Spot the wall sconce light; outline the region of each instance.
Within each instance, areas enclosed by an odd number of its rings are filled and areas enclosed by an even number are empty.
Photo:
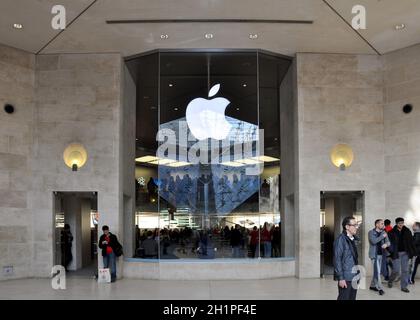
[[[76,171],[80,168],[86,163],[87,159],[87,152],[83,145],[82,145],[78,143],[72,143],[66,148],[63,154],[63,158],[65,163],[68,167],[72,168],[72,171]]]
[[[331,149],[330,157],[331,161],[335,166],[339,168],[343,171],[347,168],[351,166],[352,162],[353,162],[354,156],[353,152],[350,146],[346,144],[338,144]]]

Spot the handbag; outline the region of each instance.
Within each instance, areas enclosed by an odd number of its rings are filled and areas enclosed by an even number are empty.
[[[123,253],[122,245],[119,243],[118,242],[115,248],[114,252],[116,256],[117,257],[119,257],[124,254]]]
[[[111,281],[110,269],[108,268],[99,268],[98,273],[98,283],[110,283]]]

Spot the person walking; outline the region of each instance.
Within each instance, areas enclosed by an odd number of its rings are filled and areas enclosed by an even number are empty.
[[[108,226],[104,225],[102,228],[103,233],[100,238],[99,243],[99,247],[102,251],[103,262],[104,268],[109,268],[111,275],[111,282],[116,282],[116,272],[117,274],[116,265],[116,258],[122,255],[122,247],[118,240],[116,236],[110,232]]]
[[[377,291],[380,296],[384,294],[381,278],[382,261],[386,256],[385,249],[389,247],[390,243],[387,233],[384,229],[384,222],[381,218],[375,221],[375,228],[368,232],[368,237],[370,245],[369,250],[369,257],[372,261],[374,271],[372,281],[370,286],[370,290]]]
[[[420,259],[420,222],[415,222],[413,226],[413,230],[414,234],[413,237],[413,241],[415,249],[415,257],[414,255],[412,264],[413,268],[412,272],[410,276],[410,284],[414,284],[415,282],[415,278]]]
[[[358,265],[358,256],[356,244],[357,239],[355,235],[357,234],[358,226],[354,217],[347,217],[343,219],[342,225],[343,231],[334,242],[333,250],[334,256],[333,262],[334,266],[334,280],[338,282],[338,296],[337,300],[356,300],[357,290],[356,284],[354,280],[358,273],[355,267]]]
[[[399,274],[401,275],[400,281],[401,289],[404,293],[409,293],[408,287],[409,279],[409,261],[415,254],[415,250],[413,242],[413,237],[411,232],[404,224],[404,219],[400,217],[395,220],[396,224],[393,229],[389,234],[389,238],[391,242],[391,247],[393,263],[393,268],[392,273],[389,278],[388,285],[389,288],[392,288],[394,281]]]

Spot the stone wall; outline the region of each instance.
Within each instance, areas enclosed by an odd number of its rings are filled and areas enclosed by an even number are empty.
[[[0,45],[0,187],[0,279],[25,277],[30,275],[32,232],[32,219],[28,194],[30,189],[31,172],[29,164],[31,157],[33,137],[34,92],[35,80],[35,60],[33,55],[23,51]],[[15,105],[15,112],[11,114],[4,113],[3,106],[7,103]],[[5,276],[2,269],[6,266],[13,266],[13,274]]]
[[[384,175],[383,106],[384,102],[382,62],[381,57],[366,55],[314,54],[296,54],[298,99],[297,104],[298,154],[297,158],[298,176],[295,195],[296,225],[297,234],[296,273],[298,277],[320,277],[320,191],[365,190],[365,214],[362,240],[366,239],[367,232],[376,218],[383,217],[385,210]],[[330,163],[330,150],[338,143],[348,143],[353,149],[355,156],[353,165],[345,171],[341,171]],[[363,241],[364,250],[363,255],[364,261],[368,267],[368,241]]]
[[[120,218],[122,202],[120,175],[120,123],[121,101],[121,58],[119,54],[64,54],[60,55],[39,55],[36,59],[36,109],[35,120],[37,124],[34,134],[34,147],[31,164],[33,174],[29,202],[33,215],[34,242],[33,247],[33,276],[46,276],[50,272],[53,261],[53,245],[54,241],[53,224],[53,191],[97,191],[98,195],[99,229],[104,224],[109,225],[112,232],[119,236],[122,232],[122,222]],[[78,142],[84,145],[88,153],[88,159],[85,165],[75,173],[63,163],[63,151],[71,142]]]
[[[385,166],[386,178],[385,182],[386,202],[386,216],[391,219],[393,224],[396,217],[405,217],[410,229],[413,221],[420,221],[420,45],[411,47],[384,55],[385,81],[384,131],[385,143]],[[413,110],[410,114],[406,114],[401,110],[405,104],[413,104]]]
[[[130,163],[133,153],[135,124],[129,116],[134,112],[133,87],[132,79],[125,77],[120,54],[70,54],[38,56],[0,45],[0,107],[8,103],[15,104],[16,112],[10,116],[0,109],[0,268],[14,265],[14,274],[10,277],[49,276],[53,262],[54,230],[53,219],[53,191],[98,191],[98,207],[101,225],[106,224],[128,244],[130,227],[133,189],[129,176],[134,177],[134,163]],[[319,221],[320,191],[365,190],[364,244],[363,259],[368,267],[366,235],[376,218],[405,216],[409,222],[420,219],[420,98],[420,45],[381,56],[326,54],[298,54],[281,88],[282,101],[287,107],[282,114],[282,152],[283,191],[288,200],[282,199],[282,213],[288,211],[294,218],[283,216],[284,220],[295,226],[294,236],[295,250],[291,241],[284,249],[288,255],[296,254],[296,276],[301,277],[319,277],[320,239]],[[73,142],[81,142],[88,150],[88,162],[77,172],[72,172],[63,162],[62,155],[66,146]],[[354,164],[344,172],[333,166],[329,159],[330,150],[336,143],[347,143],[352,146],[355,156]],[[405,103],[411,103],[415,109],[409,114],[404,114],[401,109]],[[0,269],[0,280],[9,278]],[[293,134],[283,136],[292,129]]]

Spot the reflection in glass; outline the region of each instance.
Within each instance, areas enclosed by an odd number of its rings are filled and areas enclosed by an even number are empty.
[[[136,208],[136,257],[147,259],[167,259],[268,258],[281,257],[280,188],[280,145],[279,86],[291,61],[255,52],[159,52],[134,59],[127,63],[137,83]],[[192,118],[198,117],[199,121],[188,122],[187,109],[196,98],[199,106]],[[209,101],[220,98],[225,99],[226,107],[222,115]],[[162,130],[174,134],[171,136],[162,134]],[[221,136],[224,127],[229,130]],[[260,135],[259,129],[264,129],[264,135]],[[221,119],[225,120],[228,126],[223,125]],[[263,170],[257,170],[261,165]]]

